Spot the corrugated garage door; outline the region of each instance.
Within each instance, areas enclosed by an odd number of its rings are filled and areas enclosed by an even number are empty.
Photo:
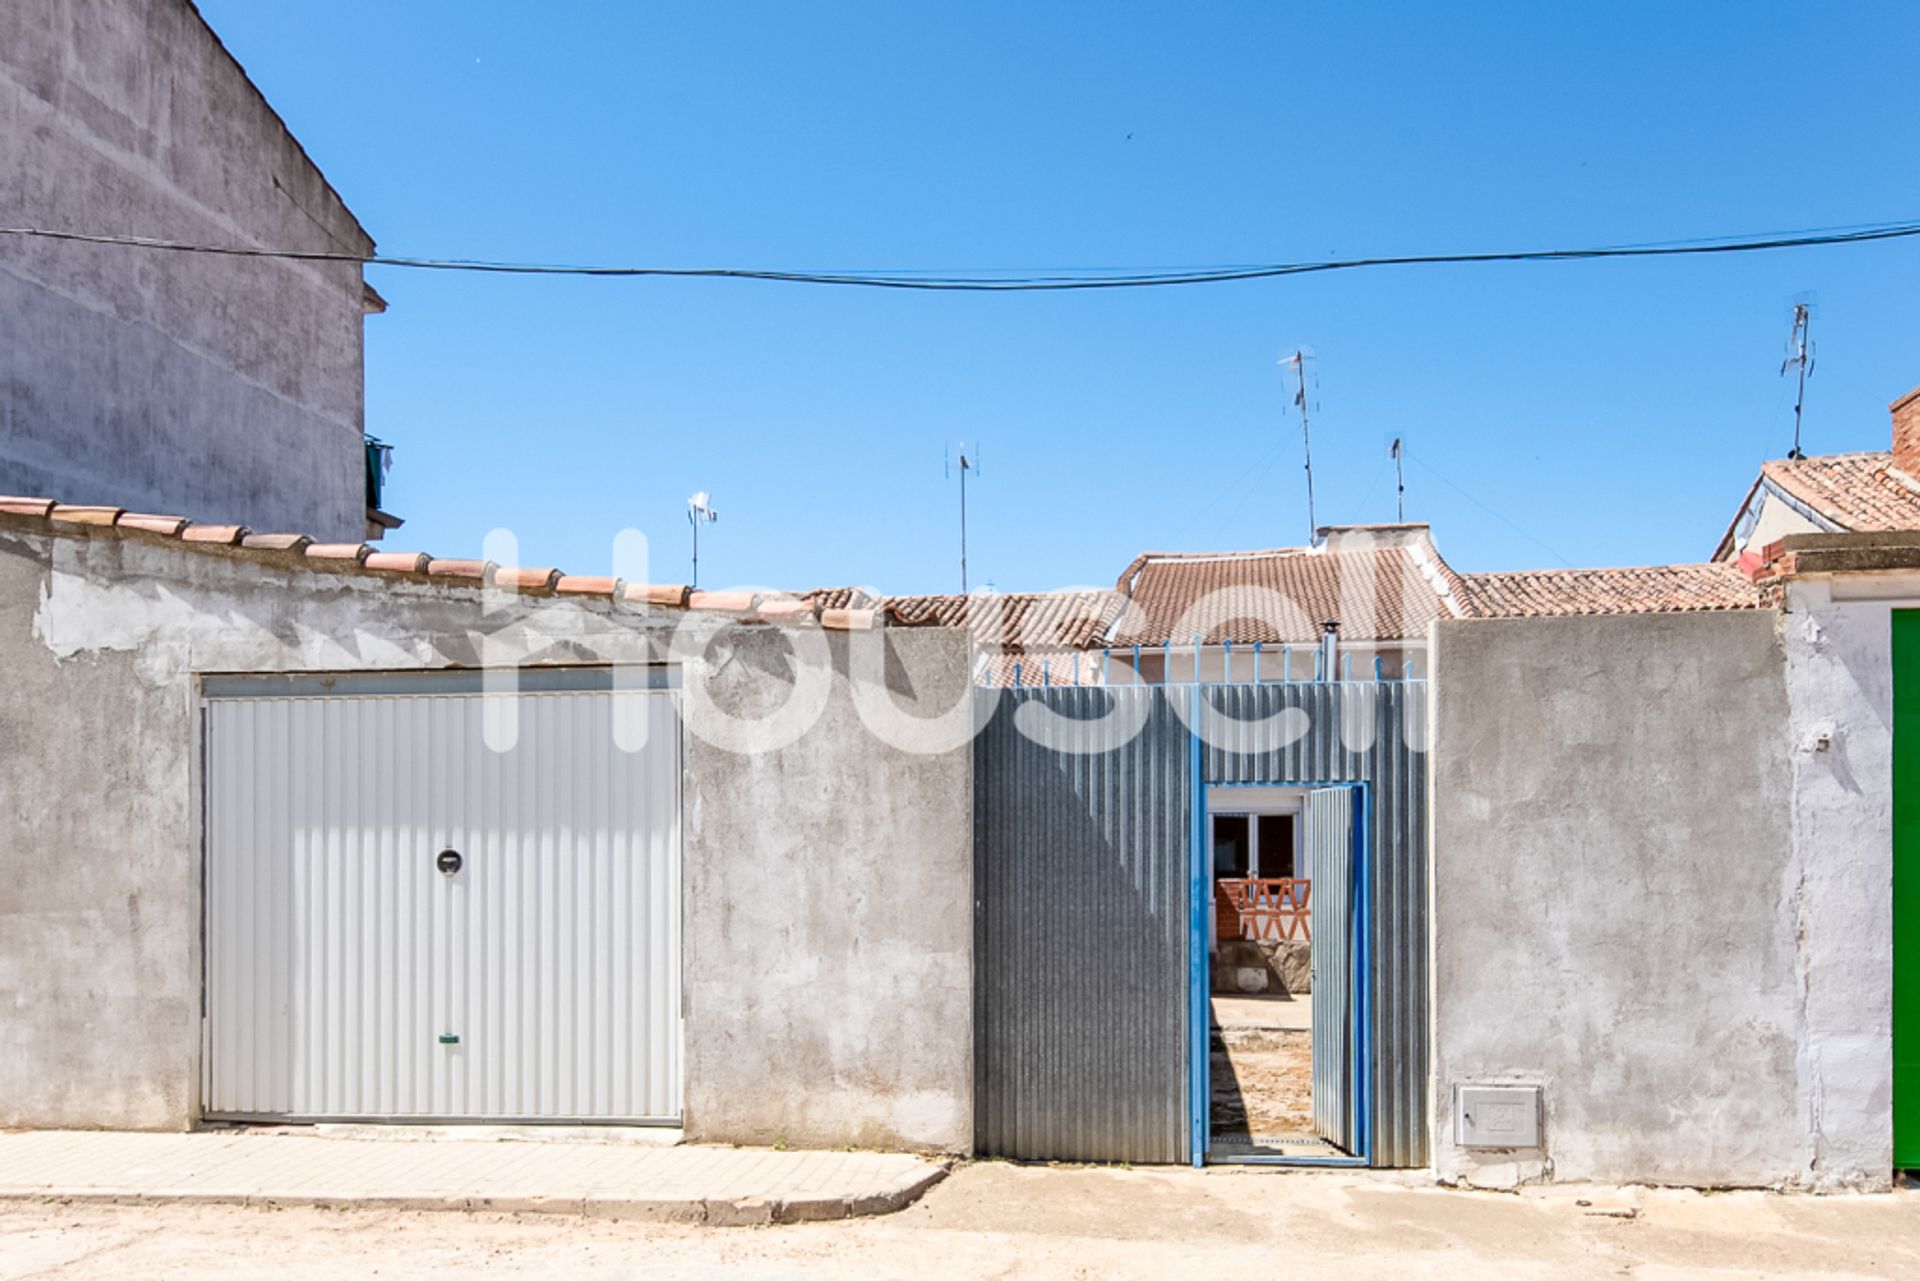
[[[515,694],[517,744],[497,753],[482,738],[482,694],[430,692],[216,696],[206,699],[207,1114],[221,1117],[602,1120],[674,1120],[681,1114],[679,728],[674,696],[665,690],[589,690]],[[612,731],[617,712],[628,736],[645,725],[645,747],[623,751]]]

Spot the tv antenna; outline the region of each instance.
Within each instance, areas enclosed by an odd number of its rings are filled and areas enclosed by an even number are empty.
[[[1788,354],[1780,369],[1783,377],[1789,369],[1798,369],[1798,381],[1794,413],[1794,443],[1788,458],[1797,460],[1805,456],[1801,447],[1802,431],[1802,418],[1806,383],[1814,368],[1814,348],[1810,338],[1811,305],[1804,300],[1794,304],[1792,329],[1788,345]]]
[[[1279,365],[1292,371],[1298,383],[1294,403],[1299,407],[1302,424],[1310,544],[1317,535],[1311,456],[1309,411],[1307,394],[1306,363],[1308,359],[1303,348],[1297,348],[1293,354],[1282,359]]]
[[[1397,523],[1405,523],[1404,501],[1405,497],[1404,470],[1404,439],[1396,435],[1390,445],[1389,453],[1395,465],[1397,493]]]
[[[968,473],[981,474],[979,446],[977,440],[972,450],[963,441],[958,443],[957,448],[946,456],[944,464],[944,474],[950,478],[956,469],[954,458],[956,453],[960,492],[960,569],[961,595],[968,593],[966,490]]]
[[[692,580],[690,586],[698,588],[698,550],[699,530],[701,525],[717,522],[718,513],[711,505],[710,494],[706,491],[700,491],[688,498],[688,517],[692,530]]]

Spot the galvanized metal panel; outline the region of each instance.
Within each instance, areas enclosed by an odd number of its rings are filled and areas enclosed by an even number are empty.
[[[480,694],[214,698],[207,701],[207,977],[209,1044],[207,1111],[215,1117],[672,1120],[681,1113],[679,723],[671,693],[633,691],[517,695],[517,744],[504,753],[486,746]],[[623,752],[612,733],[615,714],[646,723],[645,749]],[[435,870],[435,855],[450,847],[464,859],[452,877]]]
[[[1374,1165],[1413,1168],[1427,1164],[1428,975],[1426,743],[1427,683],[1411,682],[1305,682],[1207,687],[1204,692],[1207,741],[1203,775],[1208,783],[1363,783],[1368,786],[1368,915],[1366,1008],[1370,1011],[1371,1142]],[[1270,720],[1290,711],[1300,714],[1288,720]]]
[[[1164,688],[1006,690],[975,743],[976,1041],[976,1146],[982,1154],[1036,1159],[1178,1162],[1190,1159],[1188,1037],[1189,833],[1188,736]],[[1070,719],[1045,746],[1020,733],[1015,718],[1050,710]],[[1141,720],[1142,732],[1125,743],[1121,727]]]
[[[1359,1127],[1353,1039],[1353,935],[1355,899],[1353,882],[1355,835],[1354,794],[1348,787],[1318,788],[1308,793],[1304,807],[1304,838],[1310,871],[1312,1036],[1311,1041],[1312,1105],[1315,1132],[1345,1152],[1355,1152]]]

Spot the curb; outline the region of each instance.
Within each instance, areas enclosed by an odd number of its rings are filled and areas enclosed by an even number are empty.
[[[138,1191],[93,1188],[14,1190],[0,1191],[0,1203],[78,1203],[131,1206],[186,1205],[225,1205],[259,1209],[308,1208],[359,1210],[568,1215],[618,1221],[657,1222],[719,1227],[743,1227],[829,1221],[894,1213],[916,1202],[949,1173],[945,1165],[934,1165],[907,1184],[883,1193],[860,1197],[731,1198],[715,1199],[630,1199],[617,1197],[330,1195],[323,1192],[280,1195],[258,1192],[173,1189]]]

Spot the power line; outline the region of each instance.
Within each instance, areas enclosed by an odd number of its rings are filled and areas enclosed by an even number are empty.
[[[1521,536],[1544,550],[1570,568],[1576,568],[1572,562],[1557,550],[1516,522],[1490,506],[1434,468],[1419,456],[1413,455],[1412,461],[1485,512],[1499,520]]]
[[[1920,236],[1920,222],[1913,221],[1794,233],[1588,248],[1384,256],[1154,271],[1060,269],[1034,274],[1013,274],[985,269],[943,275],[868,271],[819,272],[795,270],[546,264],[207,245],[148,238],[26,227],[0,227],[0,235],[161,251],[306,262],[339,262],[407,269],[534,276],[732,280],[923,291],[1022,292],[1140,288],[1226,283],[1378,267],[1581,261],[1739,253],[1867,243]]]

